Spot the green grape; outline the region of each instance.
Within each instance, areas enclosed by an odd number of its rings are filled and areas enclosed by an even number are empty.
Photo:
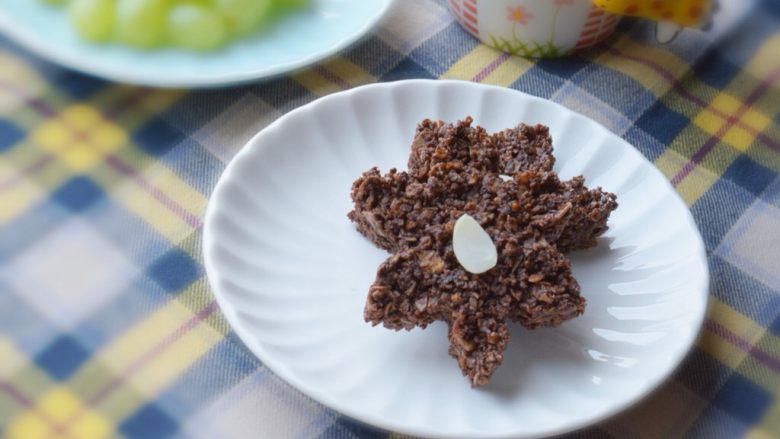
[[[66,5],[72,26],[82,38],[95,42],[103,42],[115,38],[118,42],[135,48],[150,49],[167,43],[184,48],[203,51],[215,49],[225,44],[231,36],[245,35],[269,24],[288,11],[308,5],[312,0],[39,0],[50,5]]]
[[[296,9],[301,8],[307,6],[310,2],[310,0],[273,0],[279,6],[286,9]]]
[[[81,36],[87,40],[97,42],[107,41],[112,37],[116,13],[114,0],[74,0],[69,4],[68,11],[72,25]]]
[[[167,2],[160,0],[117,0],[117,37],[119,41],[130,46],[140,48],[150,48],[160,45],[163,40],[168,9]]]
[[[195,5],[207,7],[213,7],[215,1],[211,0],[169,0],[170,6],[183,5]]]
[[[248,33],[257,28],[263,23],[267,21],[272,14],[273,10],[272,5],[272,0],[216,0],[216,8],[222,16],[225,22],[227,28],[233,35],[240,35]]]
[[[214,11],[201,6],[184,4],[172,8],[168,17],[168,35],[170,40],[174,45],[188,49],[204,51],[211,50],[223,45],[226,41],[226,31],[221,17]]]

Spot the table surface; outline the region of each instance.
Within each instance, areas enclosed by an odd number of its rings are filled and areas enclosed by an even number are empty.
[[[712,276],[710,309],[699,341],[673,378],[647,400],[617,417],[573,435],[585,437],[777,437],[780,433],[780,80],[780,1],[761,0],[742,18],[708,33],[686,31],[669,46],[655,45],[651,24],[628,20],[606,43],[567,59],[536,62],[506,56],[479,44],[454,23],[441,0],[401,0],[369,37],[332,59],[301,72],[241,88],[208,91],[156,90],[109,83],[55,67],[0,38],[0,435],[15,439],[58,438],[366,438],[398,436],[353,422],[299,394],[267,370],[234,336],[215,304],[202,267],[202,223],[208,197],[226,163],[253,134],[284,113],[324,95],[366,83],[412,78],[456,78],[506,86],[549,99],[593,118],[633,144],[667,176],[690,207],[706,243]]]

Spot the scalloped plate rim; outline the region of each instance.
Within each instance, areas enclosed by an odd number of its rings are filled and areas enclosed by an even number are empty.
[[[206,210],[203,229],[203,255],[207,277],[218,305],[233,329],[250,351],[261,360],[266,367],[294,388],[318,402],[354,419],[389,431],[423,437],[447,439],[462,437],[491,439],[548,437],[572,432],[592,425],[621,413],[643,400],[655,391],[677,370],[692,348],[702,329],[709,303],[710,276],[705,247],[701,235],[690,211],[682,198],[660,171],[633,146],[595,120],[552,101],[512,89],[467,81],[454,80],[411,79],[391,82],[369,84],[334,93],[314,100],[281,116],[252,137],[227,165],[214,188]],[[435,87],[462,86],[516,93],[524,99],[547,102],[571,117],[583,119],[619,142],[648,166],[650,171],[661,176],[665,184],[664,190],[685,208],[687,224],[696,234],[700,266],[704,283],[698,287],[699,313],[691,319],[693,331],[686,341],[681,343],[669,368],[654,379],[646,382],[642,391],[614,406],[608,411],[558,429],[546,431],[540,435],[516,431],[487,432],[483,431],[465,431],[455,435],[428,429],[409,428],[401,422],[392,422],[375,415],[368,415],[355,410],[326,394],[319,393],[288,373],[286,367],[265,354],[263,347],[240,321],[235,308],[222,292],[218,283],[219,277],[213,253],[214,233],[210,225],[214,222],[216,204],[222,188],[231,177],[237,164],[253,153],[271,146],[264,146],[260,140],[267,133],[277,130],[300,113],[314,111],[318,105],[332,99],[344,99],[368,89],[379,88],[400,88],[408,85],[431,86]]]

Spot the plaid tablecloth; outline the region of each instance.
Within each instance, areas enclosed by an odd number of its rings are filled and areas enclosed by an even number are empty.
[[[651,24],[625,20],[615,35],[595,49],[561,60],[537,62],[506,56],[477,43],[454,23],[441,0],[399,0],[388,18],[369,37],[333,59],[298,73],[248,87],[211,91],[159,90],[112,84],[65,70],[33,57],[8,41],[0,40],[0,435],[15,439],[62,438],[381,438],[395,435],[353,422],[297,393],[270,372],[242,346],[219,313],[204,275],[201,251],[202,220],[209,195],[224,166],[249,137],[282,114],[321,96],[365,83],[412,78],[457,78],[511,87],[561,103],[600,122],[630,142],[661,169],[688,203],[706,241],[712,276],[711,305],[701,337],[682,367],[657,393],[625,414],[574,435],[585,437],[778,437],[780,433],[780,96],[780,0],[762,0],[742,18],[713,33],[686,32],[668,47],[655,44]]]

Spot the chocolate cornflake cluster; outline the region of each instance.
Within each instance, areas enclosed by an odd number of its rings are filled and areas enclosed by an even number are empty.
[[[412,144],[407,173],[392,169],[383,176],[377,168],[370,169],[354,182],[351,194],[355,208],[348,215],[359,231],[374,243],[393,254],[379,267],[375,282],[369,289],[364,315],[366,322],[396,330],[422,328],[437,320],[447,321],[450,344],[449,351],[474,387],[486,384],[501,362],[510,337],[507,321],[513,320],[530,329],[542,326],[556,326],[583,313],[585,302],[564,252],[596,246],[598,235],[606,232],[608,216],[617,206],[615,194],[585,187],[582,176],[562,182],[553,171],[552,142],[547,127],[523,125],[491,135],[468,118],[453,124],[425,119],[419,124]],[[474,217],[494,241],[498,254],[497,265],[485,273],[475,274],[466,271],[455,257],[452,242],[454,224],[463,213]]]

